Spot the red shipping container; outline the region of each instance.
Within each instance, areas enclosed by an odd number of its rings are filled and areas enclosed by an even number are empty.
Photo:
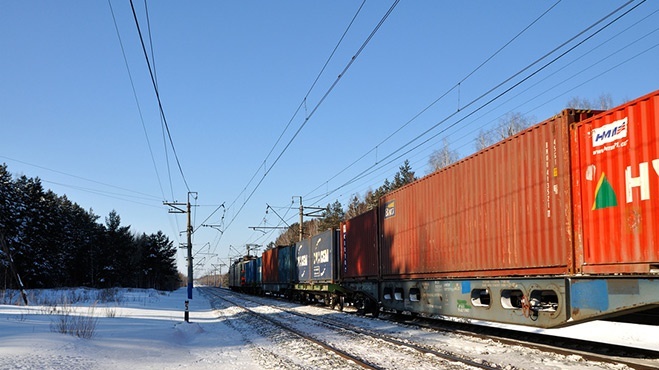
[[[576,266],[581,273],[648,273],[659,268],[659,90],[580,123],[572,132],[573,153],[572,157],[574,197]]]
[[[410,277],[414,278],[479,277],[564,274],[571,272],[572,250],[572,229],[569,139],[569,124],[591,117],[593,112],[566,110],[556,116],[439,171],[384,196],[380,201],[380,213],[382,260],[382,273],[384,278]]]
[[[278,274],[279,269],[278,266],[278,248],[273,248],[264,251],[262,255],[262,283],[279,283]]]
[[[341,223],[340,230],[340,237],[341,241],[340,248],[341,264],[339,267],[339,274],[343,280],[358,279],[358,280],[376,277],[378,276],[377,223],[377,208]]]

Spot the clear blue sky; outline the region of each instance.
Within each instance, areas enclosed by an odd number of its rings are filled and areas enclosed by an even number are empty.
[[[135,233],[163,231],[176,243],[185,242],[185,216],[170,214],[162,201],[186,201],[188,189],[198,193],[193,214],[195,262],[203,262],[194,273],[199,276],[236,253],[229,246],[243,252],[246,243],[267,244],[279,233],[252,231],[249,226],[282,224],[273,211],[265,212],[268,203],[290,224],[297,222],[297,200],[292,205],[293,196],[303,196],[305,205],[323,206],[336,200],[347,206],[350,197],[378,187],[387,178],[391,179],[406,158],[418,175],[426,175],[428,157],[445,139],[463,156],[473,152],[475,133],[494,124],[506,112],[519,112],[541,121],[559,112],[575,96],[592,100],[609,93],[617,104],[659,89],[659,2],[649,0],[584,42],[588,36],[641,1],[634,2],[574,40],[570,40],[625,3],[621,1],[503,1],[401,1],[369,41],[365,43],[393,2],[367,0],[299,112],[295,113],[363,1],[147,1],[150,32],[143,0],[133,2],[156,75],[161,101],[184,178],[178,168],[168,139],[164,139],[158,108],[129,1],[63,1],[4,1],[0,2],[0,121],[1,133],[0,158],[15,176],[40,177],[45,186],[104,217],[114,208]],[[223,233],[199,226],[203,222],[222,225]],[[528,79],[488,105],[484,104],[532,74]],[[498,53],[494,54],[549,9],[553,8]],[[332,90],[331,86],[357,53],[357,57]],[[184,250],[178,257],[179,270],[185,271]],[[580,45],[547,66],[540,68],[582,41]],[[564,42],[565,46],[541,59]]]

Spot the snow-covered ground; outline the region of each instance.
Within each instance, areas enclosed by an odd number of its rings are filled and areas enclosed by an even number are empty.
[[[255,350],[255,346],[277,345],[267,340],[260,341],[246,340],[244,333],[238,332],[235,325],[229,325],[227,314],[212,309],[208,300],[195,289],[194,296],[189,305],[191,323],[184,323],[184,301],[188,298],[185,288],[169,294],[147,290],[121,290],[114,293],[108,303],[101,303],[98,298],[100,291],[78,290],[69,291],[52,291],[32,292],[30,298],[35,304],[26,307],[13,304],[0,305],[0,369],[239,369],[243,370],[262,369],[281,369],[280,365],[269,361],[259,353],[278,353],[284,356],[300,356],[294,353],[286,353],[284,348],[268,348]],[[554,357],[548,360],[535,360],[540,355],[528,349],[511,349],[494,343],[466,344],[457,339],[393,324],[369,319],[372,327],[382,326],[381,330],[391,334],[440,341],[443,346],[474,350],[474,356],[484,357],[489,361],[529,369],[625,369],[619,366],[599,365],[573,358]],[[600,339],[607,337],[610,341],[659,350],[659,342],[656,338],[656,331],[642,330],[636,325],[594,322],[560,330],[568,335],[589,336]],[[73,327],[87,325],[93,327],[90,339],[59,333],[60,329],[78,317],[84,320]],[[346,315],[346,320],[366,320],[352,315]],[[0,296],[0,303],[8,298]]]

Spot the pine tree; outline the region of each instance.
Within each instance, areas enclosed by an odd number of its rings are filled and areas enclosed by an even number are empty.
[[[329,229],[335,229],[339,228],[340,224],[345,218],[345,214],[342,205],[337,199],[332,205],[328,204],[327,207],[328,211],[323,211],[323,217],[319,221],[319,230],[322,231]]]
[[[16,288],[14,274],[10,273],[9,254],[12,258],[14,270],[19,273],[26,287],[31,288],[87,285],[97,287],[120,286],[137,286],[145,281],[139,273],[146,270],[151,286],[164,289],[177,289],[179,281],[175,260],[176,249],[162,232],[138,239],[131,234],[129,226],[121,226],[121,220],[116,211],[110,212],[105,225],[98,223],[99,216],[95,215],[92,210],[86,211],[63,196],[58,196],[50,190],[45,191],[39,179],[22,176],[14,180],[8,170],[4,163],[0,168],[0,233],[6,246],[0,253],[0,273],[3,279],[2,286],[8,288]]]

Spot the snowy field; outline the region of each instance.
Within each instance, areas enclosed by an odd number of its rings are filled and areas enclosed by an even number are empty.
[[[190,303],[190,323],[184,323],[184,302],[187,297],[186,289],[181,289],[172,293],[165,293],[148,290],[117,290],[108,295],[106,291],[77,289],[34,292],[29,293],[31,305],[27,307],[13,304],[0,304],[0,369],[280,369],[278,365],[260,356],[263,351],[255,350],[253,341],[247,342],[244,335],[225,322],[230,318],[212,309],[208,300],[195,289],[194,298]],[[478,345],[448,342],[444,336],[443,344],[460,348],[472,348],[475,356],[488,356],[488,360],[512,365],[521,369],[626,369],[620,366],[600,366],[582,360],[554,358],[549,361],[533,361],[539,355],[527,349],[511,349],[491,343]],[[614,342],[659,350],[659,341],[654,333],[635,325],[595,322],[559,330],[568,335],[601,339],[605,337]],[[393,331],[400,335],[429,337],[429,332],[412,329],[390,323],[377,324],[381,320],[371,320],[373,326],[382,325],[389,332]],[[79,329],[86,338],[61,333],[68,326]],[[18,297],[0,296],[0,303],[16,302]],[[268,348],[265,352],[279,352],[280,348]],[[352,315],[346,315],[346,320],[353,320]],[[516,356],[526,360],[515,360]]]

